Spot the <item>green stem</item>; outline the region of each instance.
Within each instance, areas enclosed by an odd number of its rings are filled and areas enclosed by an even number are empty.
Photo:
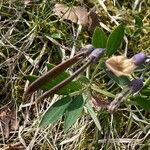
[[[101,59],[95,69],[93,73],[92,74],[91,81],[90,79],[89,87],[90,87],[92,83],[97,72],[101,65],[103,61],[103,59]]]

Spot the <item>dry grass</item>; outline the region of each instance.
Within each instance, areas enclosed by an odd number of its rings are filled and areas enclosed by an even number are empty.
[[[39,129],[38,124],[41,116],[50,105],[48,99],[34,107],[29,105],[42,93],[38,92],[31,96],[30,101],[22,102],[22,96],[29,83],[24,76],[33,74],[40,75],[47,71],[45,65],[46,62],[57,64],[68,58],[76,53],[80,47],[90,42],[92,33],[88,32],[86,27],[83,27],[81,31],[79,26],[66,21],[61,21],[54,15],[52,10],[54,6],[58,1],[39,0],[35,1],[25,0],[26,1],[5,0],[1,0],[0,5],[0,78],[0,133],[0,145],[1,149],[29,149],[27,150],[38,149],[44,150],[49,149],[58,149],[67,150],[76,149],[89,150],[96,149],[119,150],[128,149],[136,150],[138,149],[150,149],[150,114],[138,107],[133,105],[127,105],[123,108],[118,110],[114,115],[111,115],[107,112],[103,110],[98,111],[97,114],[101,124],[102,132],[99,132],[89,114],[85,113],[66,134],[63,131],[63,118],[56,123],[44,129]],[[149,48],[150,42],[149,38],[150,34],[150,28],[149,24],[150,20],[150,2],[145,0],[141,1],[137,0],[133,1],[129,0],[129,1],[106,0],[104,3],[100,1],[87,1],[76,1],[70,2],[64,1],[68,6],[75,5],[85,6],[88,8],[95,8],[98,13],[100,21],[100,25],[108,34],[117,25],[122,22],[126,24],[131,29],[130,33],[134,28],[134,16],[139,15],[143,18],[144,28],[141,36],[134,39],[126,39],[126,47],[125,49],[129,55],[140,51],[142,51],[150,56],[150,50]],[[58,99],[57,95],[53,100]],[[102,86],[107,86],[104,82]]]

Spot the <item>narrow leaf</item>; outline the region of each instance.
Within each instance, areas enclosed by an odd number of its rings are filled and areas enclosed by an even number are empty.
[[[94,121],[96,126],[97,126],[98,130],[101,131],[101,126],[97,117],[90,103],[91,102],[87,102],[86,105],[86,107],[93,120]]]
[[[63,115],[66,108],[67,108],[71,101],[71,98],[69,97],[65,97],[61,99],[54,103],[45,113],[41,121],[39,126],[42,127],[44,127],[50,124],[55,122]]]
[[[93,34],[92,41],[92,45],[96,48],[106,48],[107,39],[107,35],[106,37],[105,33],[101,28],[97,27],[96,27]]]
[[[83,109],[84,103],[84,101],[82,95],[78,95],[77,97],[73,98],[71,102],[67,108],[65,114],[64,130],[65,132],[74,124],[81,114]]]
[[[105,70],[106,73],[108,77],[112,79],[114,81],[119,85],[123,86],[128,85],[130,81],[128,77],[126,76],[122,76],[118,77],[113,74],[112,72],[108,71]]]
[[[135,28],[142,28],[143,27],[143,23],[141,18],[139,16],[135,16]]]
[[[136,29],[132,36],[133,37],[135,38],[141,35],[142,30],[143,29],[140,28]]]
[[[106,55],[110,56],[115,53],[120,46],[123,40],[124,34],[124,27],[122,24],[118,26],[110,35],[107,42],[106,51]]]

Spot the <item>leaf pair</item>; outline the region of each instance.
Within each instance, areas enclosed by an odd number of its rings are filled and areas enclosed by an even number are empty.
[[[101,28],[97,27],[94,32],[92,39],[92,43],[94,47],[99,48],[97,47],[106,48],[106,55],[110,57],[112,55],[117,51],[121,44],[123,40],[124,34],[124,27],[121,23],[109,36],[108,38],[105,33]]]
[[[64,115],[65,116],[64,123],[64,131],[66,131],[74,124],[81,114],[83,109],[84,104],[84,100],[82,96],[80,95],[77,96],[72,98],[68,96],[61,99],[54,103],[45,113],[40,123],[40,127],[44,127],[55,122],[59,119]]]

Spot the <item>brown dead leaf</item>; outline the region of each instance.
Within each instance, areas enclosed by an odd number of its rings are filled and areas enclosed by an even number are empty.
[[[103,108],[107,108],[107,107],[109,104],[107,101],[103,100],[95,95],[91,93],[91,101],[94,107],[96,108],[100,107]]]
[[[93,31],[97,25],[98,26],[99,26],[99,22],[98,15],[93,11],[89,11],[88,13],[88,10],[84,7],[79,6],[75,6],[71,7],[71,8],[63,4],[56,4],[53,10],[55,14],[56,15],[60,18],[62,19],[60,20],[70,20],[71,22],[80,24],[86,26],[88,26],[89,31]]]
[[[89,21],[89,15],[87,9],[85,7],[77,6],[72,7],[74,8],[74,11],[77,16],[78,22],[78,24],[85,25],[87,25]]]
[[[16,110],[14,109],[12,110],[11,111],[11,115],[9,116],[11,116],[10,129],[14,131],[18,129],[18,124]]]
[[[7,117],[7,113],[8,109],[6,109],[0,112],[0,119],[2,126],[2,131],[3,129],[2,133],[6,139],[7,138],[9,137],[9,132],[10,132],[9,128],[10,118]]]
[[[18,126],[16,111],[13,109],[9,109],[8,107],[0,111],[0,119],[2,126],[2,131],[3,133],[5,138],[9,138],[10,131],[14,131],[17,130]]]
[[[53,10],[55,14],[56,15],[63,20],[64,19],[69,20],[75,23],[77,23],[78,19],[76,14],[75,13],[74,8],[70,8],[63,4],[55,4],[55,6]]]

